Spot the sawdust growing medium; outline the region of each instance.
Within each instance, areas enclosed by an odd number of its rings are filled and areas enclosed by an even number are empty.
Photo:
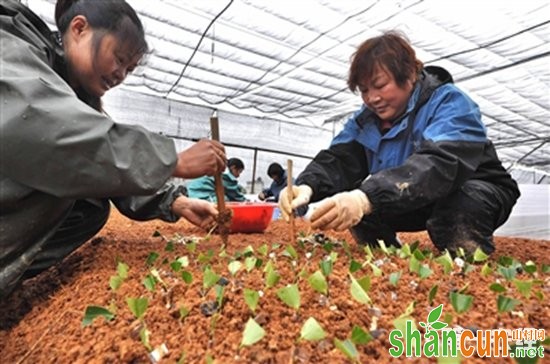
[[[210,236],[182,221],[172,225],[158,221],[138,222],[129,220],[114,211],[104,229],[94,238],[55,267],[26,282],[0,304],[0,355],[3,363],[145,363],[152,362],[137,330],[141,325],[129,309],[126,298],[148,298],[148,304],[143,320],[148,330],[151,348],[167,348],[161,363],[205,363],[208,357],[217,363],[345,363],[349,360],[334,344],[334,339],[348,339],[353,327],[358,325],[374,337],[367,345],[357,345],[360,362],[393,362],[424,363],[437,361],[425,358],[393,359],[389,356],[388,334],[393,328],[393,320],[404,312],[411,302],[417,302],[412,315],[417,321],[425,321],[430,309],[442,302],[445,313],[452,314],[452,324],[468,328],[550,328],[550,294],[548,274],[538,276],[543,281],[532,290],[541,292],[547,299],[541,300],[532,293],[527,299],[496,273],[485,276],[480,274],[481,264],[468,274],[456,270],[451,274],[444,274],[441,266],[430,263],[433,274],[423,279],[409,270],[409,261],[395,255],[387,256],[376,250],[372,261],[382,270],[382,275],[376,277],[370,264],[355,266],[353,277],[370,276],[369,304],[360,303],[350,295],[350,261],[365,262],[366,254],[362,247],[356,245],[348,233],[315,235],[301,219],[296,219],[296,231],[303,236],[301,244],[293,242],[297,258],[288,253],[289,225],[282,221],[273,221],[263,234],[231,234],[224,252],[220,252],[221,240],[219,234]],[[550,242],[524,239],[495,238],[497,249],[488,262],[494,267],[499,256],[511,256],[524,263],[530,260],[539,266],[550,263]],[[324,295],[313,290],[307,280],[329,253],[319,241],[332,241],[332,251],[339,255],[327,278],[328,293]],[[507,290],[506,295],[522,301],[512,312],[497,313],[496,294],[488,288],[498,277]],[[472,309],[465,313],[456,315],[449,300],[449,293],[465,288],[474,298]],[[326,338],[318,341],[298,341],[303,323],[310,317],[314,317],[326,333]],[[265,336],[253,345],[240,348],[244,327],[251,317],[265,330]],[[219,276],[224,288],[222,306],[209,304],[217,301],[215,289],[205,289],[204,274],[206,266]],[[110,322],[98,317],[87,327],[82,326],[85,309],[91,305],[106,307],[116,314]],[[277,294],[277,289],[296,283],[300,293],[300,307],[296,310],[282,302]],[[119,260],[129,266],[128,275],[115,293],[110,287],[110,278],[116,274]],[[170,266],[170,262],[185,255],[190,263],[183,269],[194,278],[186,283]],[[418,240],[422,249],[433,249],[426,233],[400,234],[401,241],[411,244]],[[267,287],[264,269],[269,260],[281,278],[272,288]],[[245,288],[263,292],[253,313],[244,299]],[[164,283],[156,284],[154,291],[149,291],[143,283],[154,267]],[[236,258],[244,265],[238,272],[231,274],[227,264]],[[389,274],[399,271],[402,275],[397,285],[389,284]],[[257,257],[256,263],[248,272],[244,266],[245,257]],[[428,293],[436,283],[439,288],[430,306]],[[469,358],[467,363],[490,363],[489,359]],[[516,278],[526,280],[534,278],[524,272],[518,272]],[[510,358],[498,359],[498,363],[514,363]],[[182,319],[180,307],[186,307],[187,315]],[[158,254],[158,258],[151,263],[151,252]]]

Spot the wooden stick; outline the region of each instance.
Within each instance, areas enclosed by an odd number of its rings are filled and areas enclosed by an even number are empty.
[[[215,189],[217,200],[218,211],[220,216],[224,216],[226,208],[225,205],[225,196],[223,183],[222,179],[221,172],[214,175]],[[220,141],[219,124],[216,112],[214,112],[210,119],[211,132],[213,140]],[[225,219],[221,218],[218,222],[218,226],[222,239],[224,246],[227,242],[228,230],[224,223]]]
[[[288,159],[287,162],[287,189],[289,192],[288,196],[290,204],[291,202],[292,204],[293,197],[294,199],[292,184],[293,186],[292,179],[292,170],[293,164],[292,160]],[[295,228],[294,213],[292,210],[289,217],[290,227],[291,241],[292,245],[295,241]]]

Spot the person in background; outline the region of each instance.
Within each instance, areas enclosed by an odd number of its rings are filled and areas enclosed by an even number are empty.
[[[246,200],[244,187],[238,184],[238,178],[244,170],[244,165],[243,161],[237,158],[229,158],[227,164],[227,170],[222,175],[222,180],[224,188],[225,201],[233,201],[242,202]],[[213,202],[217,202],[215,183],[214,178],[210,176],[204,176],[191,181],[187,184],[188,196],[192,198],[196,198]]]
[[[214,205],[205,201],[187,198],[185,186],[168,182],[171,177],[190,178],[219,173],[225,169],[226,160],[224,146],[216,141],[201,140],[183,152],[177,153],[173,140],[136,126],[115,123],[102,111],[101,98],[105,92],[121,83],[136,67],[148,49],[142,24],[135,11],[123,0],[60,0],[56,2],[55,19],[59,33],[52,33],[45,22],[17,0],[0,0],[0,42],[2,46],[0,80],[0,134],[2,150],[0,156],[0,297],[7,296],[20,282],[55,264],[95,235],[106,224],[112,202],[126,217],[138,220],[160,219],[174,223],[181,217],[206,229],[213,225],[218,213]]]
[[[349,229],[358,243],[375,245],[380,238],[388,245],[401,245],[395,233],[427,230],[434,245],[440,250],[447,250],[453,254],[472,254],[478,247],[488,255],[495,250],[492,237],[494,231],[506,221],[520,194],[516,183],[503,167],[483,125],[479,108],[465,93],[452,83],[452,78],[446,70],[436,66],[424,67],[411,46],[402,34],[392,31],[367,40],[359,46],[352,59],[347,86],[353,91],[359,90],[364,104],[348,121],[341,132],[333,139],[329,148],[321,151],[297,178],[296,185],[281,192],[280,208],[286,219],[297,208],[316,202],[308,213],[313,228],[338,231]]]
[[[267,171],[268,176],[273,180],[270,186],[259,193],[258,198],[263,201],[266,200],[275,202],[279,201],[279,196],[280,192],[283,188],[287,186],[287,176],[286,172],[280,164],[275,162],[270,164]],[[293,182],[294,184],[294,177]]]

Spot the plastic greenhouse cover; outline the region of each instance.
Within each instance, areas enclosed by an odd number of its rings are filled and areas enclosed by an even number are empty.
[[[519,184],[521,195],[510,216],[507,222],[496,231],[494,235],[501,236],[510,236],[530,238],[550,240],[550,185]]]

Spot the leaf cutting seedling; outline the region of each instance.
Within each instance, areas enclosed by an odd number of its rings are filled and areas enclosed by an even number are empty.
[[[226,362],[234,359],[250,363],[250,355],[274,343],[281,335],[293,341],[289,360],[302,360],[301,355],[311,345],[318,345],[325,350],[356,364],[370,359],[368,354],[384,334],[393,329],[420,329],[424,333],[448,329],[458,324],[469,324],[469,313],[477,308],[475,291],[484,290],[485,296],[494,297],[493,306],[499,317],[522,314],[525,300],[542,306],[549,267],[529,262],[523,264],[512,258],[491,259],[479,251],[468,257],[464,256],[453,259],[447,251],[437,254],[422,248],[417,242],[400,248],[388,247],[382,242],[379,248],[357,246],[322,235],[308,235],[301,233],[294,246],[275,241],[263,241],[259,244],[243,243],[240,248],[232,250],[230,245],[217,249],[212,244],[202,245],[206,240],[201,238],[185,241],[181,238],[166,239],[161,233],[164,245],[149,252],[139,271],[118,259],[115,273],[109,277],[110,296],[109,307],[91,305],[86,309],[82,325],[93,328],[101,323],[91,324],[100,316],[106,321],[117,320],[121,311],[117,307],[123,298],[136,319],[132,330],[148,352],[152,352],[149,308],[168,295],[175,304],[169,314],[179,322],[179,330],[185,331],[188,326],[203,322],[207,339],[200,359],[188,348],[181,347],[174,361]],[[219,346],[226,338],[228,325],[241,332],[240,340],[230,360],[225,356],[220,357]],[[265,314],[274,310],[292,312],[283,332],[276,330],[275,316]],[[123,297],[119,292],[126,292],[128,281],[142,281],[140,295]],[[405,310],[396,317],[389,316],[386,306],[398,305],[403,309],[403,298],[412,296],[414,300],[407,303]],[[346,334],[329,318],[348,314]],[[310,310],[311,304],[316,306],[314,315]],[[155,325],[155,338],[160,335]],[[428,316],[421,315],[429,310]]]

